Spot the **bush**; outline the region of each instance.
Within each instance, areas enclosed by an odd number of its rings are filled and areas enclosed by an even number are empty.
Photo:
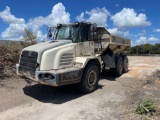
[[[157,108],[154,100],[152,99],[145,99],[144,101],[143,99],[137,107],[135,111],[137,114],[146,114],[153,115],[157,110]]]
[[[0,79],[4,79],[6,77],[11,77],[12,75],[12,78],[15,74],[16,68],[16,63],[18,63],[20,54],[23,48],[33,44],[36,44],[36,42],[30,43],[20,41],[18,42],[14,42],[8,43],[4,45],[0,45]]]

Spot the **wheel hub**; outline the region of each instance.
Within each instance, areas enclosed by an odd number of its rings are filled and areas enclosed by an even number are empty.
[[[92,70],[89,74],[88,79],[88,84],[91,88],[96,82],[97,76],[96,71]]]

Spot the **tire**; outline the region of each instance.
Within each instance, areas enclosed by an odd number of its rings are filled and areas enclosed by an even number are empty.
[[[116,64],[116,68],[112,68],[110,69],[113,75],[114,73],[114,76],[119,77],[122,75],[123,71],[123,60],[121,56],[117,57],[115,62]]]
[[[78,89],[83,93],[88,94],[86,93],[90,93],[94,91],[95,91],[98,85],[99,79],[99,73],[100,75],[99,71],[98,66],[97,64],[92,62],[93,63],[89,63],[84,70],[83,75],[81,81],[78,86]]]
[[[122,55],[123,61],[123,73],[124,73],[128,72],[128,58],[125,54],[123,57]]]

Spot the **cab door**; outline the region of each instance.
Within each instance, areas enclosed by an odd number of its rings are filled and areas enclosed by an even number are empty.
[[[90,30],[88,25],[85,25],[81,27],[80,34],[80,38],[79,36],[80,41],[77,43],[76,50],[76,54],[77,58],[79,56],[94,56],[95,52],[94,43],[94,41],[89,39],[91,39],[89,32],[90,33],[89,29]]]

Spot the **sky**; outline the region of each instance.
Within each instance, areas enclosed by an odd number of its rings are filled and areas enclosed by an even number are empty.
[[[97,26],[104,27],[112,34],[120,36],[131,39],[132,43],[132,46],[138,45],[146,43],[154,44],[156,43],[160,43],[160,0],[0,0],[0,40],[22,40],[24,33],[24,29],[28,29],[32,31],[37,37],[37,41],[47,40],[47,27],[55,26],[59,23],[73,23],[77,21],[85,21],[90,22],[97,23]]]

